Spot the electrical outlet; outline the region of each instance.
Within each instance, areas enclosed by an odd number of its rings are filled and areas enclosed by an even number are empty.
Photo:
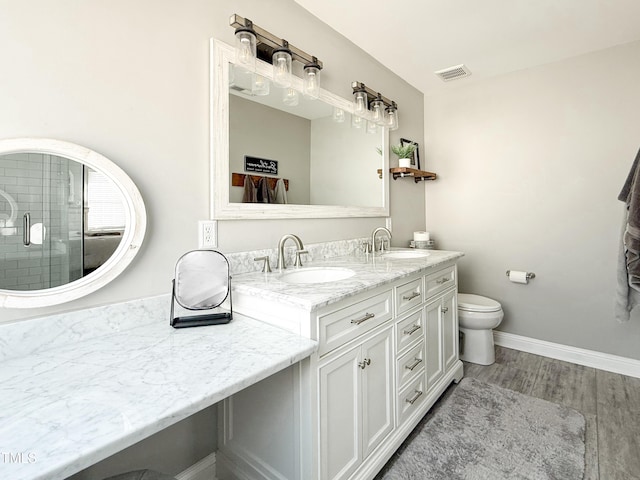
[[[201,249],[206,249],[217,248],[217,221],[213,220],[207,220],[203,221],[198,221],[198,247]]]

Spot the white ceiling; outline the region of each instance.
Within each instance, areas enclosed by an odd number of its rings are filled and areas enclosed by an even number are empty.
[[[401,77],[426,94],[471,83],[485,78],[552,62],[621,44],[640,40],[640,0],[376,0],[294,0],[321,20],[362,48]],[[432,73],[438,70],[463,63],[472,71],[472,76],[445,83]]]

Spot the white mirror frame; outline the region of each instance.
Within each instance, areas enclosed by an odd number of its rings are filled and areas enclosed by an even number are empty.
[[[388,128],[384,129],[382,150],[383,154],[382,179],[382,207],[367,207],[320,205],[300,205],[290,204],[284,205],[252,203],[229,203],[230,174],[229,165],[229,64],[235,62],[235,50],[232,46],[212,38],[210,44],[210,149],[211,163],[210,168],[211,178],[210,211],[213,219],[267,219],[312,218],[377,217],[389,217],[389,139]],[[328,104],[342,109],[349,114],[353,114],[353,103],[321,88],[319,99]],[[273,66],[257,59],[255,72],[269,79],[273,79]],[[294,76],[292,86],[302,92],[302,80]]]
[[[11,308],[33,308],[61,304],[84,296],[97,290],[117,277],[131,262],[137,253],[142,243],[146,228],[146,212],[143,200],[136,186],[124,171],[105,157],[87,148],[71,143],[59,140],[36,138],[0,139],[0,155],[16,153],[37,153],[54,155],[67,158],[85,165],[105,175],[114,183],[124,200],[125,206],[126,226],[121,240],[116,250],[104,264],[86,276],[62,286],[45,289],[29,291],[9,290],[0,289],[0,307]]]

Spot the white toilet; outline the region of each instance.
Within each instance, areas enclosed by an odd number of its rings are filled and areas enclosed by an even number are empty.
[[[458,296],[458,311],[459,329],[461,333],[460,352],[460,360],[482,365],[489,365],[495,363],[495,353],[493,335],[493,331],[502,321],[504,314],[500,303],[492,299],[478,295],[461,293]]]

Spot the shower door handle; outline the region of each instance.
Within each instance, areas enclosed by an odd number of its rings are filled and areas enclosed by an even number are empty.
[[[31,242],[30,239],[30,229],[31,225],[30,218],[30,213],[25,213],[23,217],[23,242],[24,246],[29,246]]]

